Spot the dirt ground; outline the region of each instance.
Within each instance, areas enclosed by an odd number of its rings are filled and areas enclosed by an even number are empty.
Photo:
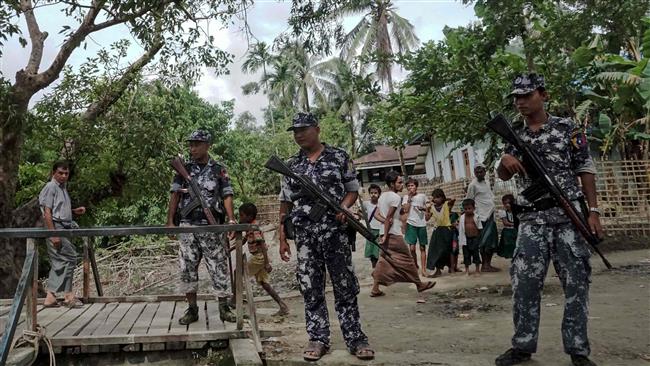
[[[358,361],[347,353],[333,307],[333,296],[330,290],[327,294],[332,334],[332,353],[324,357],[319,363],[329,365],[364,364],[403,365],[493,365],[494,358],[509,347],[512,333],[511,294],[508,272],[509,261],[498,257],[496,264],[503,271],[467,277],[463,274],[445,275],[437,279],[437,285],[427,296],[427,304],[416,304],[416,292],[413,285],[397,284],[385,289],[386,297],[370,298],[371,271],[370,262],[363,258],[363,245],[360,239],[353,257],[356,271],[362,286],[359,302],[363,328],[377,352],[377,360],[367,363]],[[650,250],[642,249],[606,253],[608,258],[617,269],[607,272],[597,256],[592,257],[593,274],[592,281],[589,332],[592,350],[592,359],[600,365],[650,365],[650,258]],[[282,320],[269,316],[275,309],[275,303],[265,301],[257,304],[261,319],[261,329],[281,329],[285,335],[265,342],[269,364],[286,365],[303,364],[301,354],[306,338],[302,298],[294,292],[287,300],[292,314]],[[538,352],[529,365],[571,365],[568,356],[563,353],[560,330],[563,308],[563,296],[559,281],[551,268],[542,299],[542,314]],[[295,253],[290,264],[278,263],[276,242],[269,236],[275,283],[285,293],[292,288]]]

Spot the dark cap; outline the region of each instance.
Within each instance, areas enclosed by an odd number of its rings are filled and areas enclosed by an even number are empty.
[[[517,76],[513,81],[512,85],[513,89],[509,95],[510,96],[521,95],[525,95],[539,89],[544,90],[545,88],[545,84],[543,75],[539,75],[534,73],[528,74],[522,74]]]
[[[304,127],[314,126],[318,126],[318,121],[314,115],[310,113],[306,113],[300,112],[293,118],[292,122],[292,126],[287,129],[287,131],[292,131],[297,128]]]
[[[195,141],[211,143],[212,141],[212,137],[210,133],[205,130],[199,129],[197,129],[190,134],[186,140],[187,141]]]

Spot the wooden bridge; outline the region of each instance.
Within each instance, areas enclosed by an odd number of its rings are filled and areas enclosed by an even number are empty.
[[[0,345],[0,365],[4,365],[11,353],[10,363],[19,364],[22,358],[27,365],[38,350],[34,348],[17,348],[10,352],[12,340],[26,334],[44,333],[51,343],[53,353],[82,354],[109,352],[165,351],[189,349],[199,349],[232,339],[250,338],[258,355],[264,357],[260,337],[279,335],[275,332],[266,332],[258,330],[252,291],[247,272],[241,231],[257,229],[256,225],[241,224],[189,227],[107,227],[61,230],[27,229],[0,229],[0,237],[17,238],[27,238],[27,253],[20,281],[13,300],[0,302],[0,329],[4,328]],[[237,233],[235,276],[237,323],[225,323],[221,321],[215,296],[199,295],[199,321],[183,326],[177,322],[187,307],[184,296],[170,295],[130,296],[112,297],[104,296],[94,260],[94,251],[87,237],[161,234],[172,235],[183,233],[212,232],[222,233],[232,231]],[[83,307],[71,309],[67,307],[46,308],[42,305],[43,299],[37,299],[37,253],[34,239],[55,236],[84,237],[83,256]],[[89,297],[91,270],[99,297]],[[244,323],[244,293],[247,299],[248,321]],[[24,315],[22,303],[26,303]]]

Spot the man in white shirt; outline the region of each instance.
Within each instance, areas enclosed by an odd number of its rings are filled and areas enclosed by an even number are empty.
[[[494,202],[494,196],[489,183],[486,178],[486,170],[484,165],[479,163],[475,167],[474,171],[475,177],[469,185],[466,198],[473,199],[476,204],[476,213],[481,221],[483,228],[479,241],[479,246],[482,259],[482,272],[496,272],[500,270],[492,266],[491,261],[493,255],[498,245],[498,234],[494,214],[495,205]]]
[[[378,200],[376,217],[381,217],[385,218],[381,232],[383,236],[379,244],[390,254],[390,258],[381,255],[373,273],[374,284],[371,293],[372,297],[385,295],[379,288],[379,285],[388,286],[397,282],[412,283],[416,285],[418,296],[417,303],[426,302],[421,293],[434,287],[435,282],[429,282],[423,283],[418,276],[418,271],[403,238],[400,214],[404,212],[401,206],[402,200],[399,194],[403,188],[403,180],[396,171],[387,172],[385,179],[389,189],[383,193]]]
[[[409,246],[410,251],[417,268],[418,266],[416,251],[416,245],[419,241],[420,253],[420,271],[422,276],[426,276],[425,270],[426,268],[426,246],[428,242],[427,237],[426,224],[427,218],[426,195],[417,192],[418,186],[418,181],[414,179],[409,179],[406,185],[408,194],[404,197],[402,206],[403,212],[408,212],[407,224],[405,234],[405,241]]]
[[[365,213],[367,216],[367,221],[370,229],[374,236],[378,236],[383,226],[383,220],[381,217],[377,218],[375,216],[377,209],[378,200],[381,193],[381,188],[375,184],[371,184],[368,189],[370,200],[362,202]],[[379,248],[374,244],[368,241],[366,241],[364,252],[365,257],[370,259],[373,269],[376,265],[379,257]]]

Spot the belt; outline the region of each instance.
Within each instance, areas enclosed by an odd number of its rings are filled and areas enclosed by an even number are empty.
[[[524,213],[544,211],[553,208],[560,207],[554,198],[548,197],[550,198],[545,198],[535,201],[532,206],[525,206],[514,204],[512,205],[514,213]]]

